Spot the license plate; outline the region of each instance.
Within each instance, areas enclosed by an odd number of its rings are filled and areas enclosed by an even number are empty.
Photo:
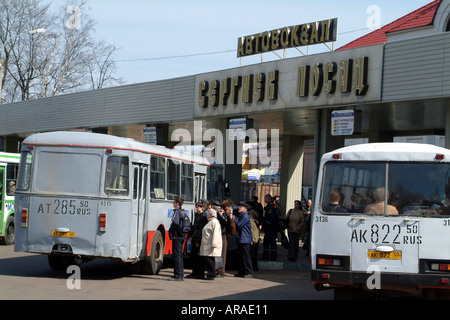
[[[377,251],[368,251],[368,258],[371,259],[382,259],[401,260],[402,258],[402,252],[400,251],[385,252]]]
[[[75,232],[61,232],[53,230],[52,232],[51,230],[51,236],[56,237],[60,237],[75,238]]]

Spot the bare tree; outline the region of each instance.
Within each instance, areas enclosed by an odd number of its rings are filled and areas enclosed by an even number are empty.
[[[94,28],[95,22],[89,15],[89,8],[86,1],[82,0],[68,2],[60,8],[53,10],[50,5],[36,0],[0,0],[0,40],[4,44],[2,92],[3,101],[10,102],[44,97],[90,89],[98,89],[109,85],[120,84],[121,80],[114,77],[116,67],[113,58],[117,50],[115,46],[107,44],[94,38],[95,32]],[[35,32],[45,29],[44,33]]]
[[[28,31],[49,27],[49,6],[41,4],[36,0],[0,0],[0,41],[2,41],[4,49],[3,74],[3,88],[7,82],[11,81],[15,84],[8,84],[9,90],[19,90],[21,99],[25,100],[30,98],[30,94],[33,89],[35,80],[40,76],[37,71],[40,67],[37,57],[37,53],[38,49],[41,45],[41,39]]]
[[[110,85],[119,84],[123,84],[123,80],[114,76],[117,69],[117,66],[114,60],[115,54],[118,49],[113,45],[109,45],[101,41],[97,46],[92,60],[88,67],[89,68],[90,82],[90,86],[92,90],[99,89],[106,87]]]

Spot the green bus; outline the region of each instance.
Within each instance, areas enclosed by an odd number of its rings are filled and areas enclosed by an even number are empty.
[[[14,211],[15,206],[14,195],[19,168],[20,154],[0,152],[0,244],[6,245],[10,245],[14,244],[15,234]]]

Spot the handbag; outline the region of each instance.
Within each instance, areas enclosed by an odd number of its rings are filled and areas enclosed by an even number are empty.
[[[291,212],[292,209],[290,209],[285,219],[279,219],[278,223],[279,231],[281,232],[287,229],[289,225],[289,219]]]
[[[224,267],[223,262],[223,260],[221,256],[216,256],[214,257],[215,263],[215,270],[218,270],[223,268]]]
[[[281,234],[281,244],[283,248],[288,249],[289,245],[289,241],[287,237],[284,232],[279,233]]]
[[[226,230],[227,234],[230,235],[237,235],[238,233],[236,228],[236,224],[234,220],[230,218],[229,218],[227,223]]]
[[[283,231],[287,229],[289,224],[289,219],[279,219],[279,231]]]

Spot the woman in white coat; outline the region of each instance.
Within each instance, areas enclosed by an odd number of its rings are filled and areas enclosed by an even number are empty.
[[[208,223],[204,227],[202,231],[202,237],[199,255],[203,257],[205,267],[207,271],[206,279],[212,280],[216,277],[215,257],[220,257],[222,249],[222,238],[221,227],[220,223],[217,219],[217,211],[213,209],[209,209],[206,216]]]

